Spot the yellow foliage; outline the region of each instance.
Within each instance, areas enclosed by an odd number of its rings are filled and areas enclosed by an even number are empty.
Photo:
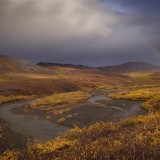
[[[71,160],[73,159],[78,160],[85,159],[83,160],[92,159],[96,160],[103,159],[144,159],[145,156],[149,159],[158,159],[160,155],[160,116],[159,112],[156,113],[151,113],[147,115],[128,119],[117,123],[113,123],[109,122],[105,123],[100,122],[90,126],[91,127],[81,129],[76,127],[64,135],[54,140],[49,141],[44,143],[37,143],[28,145],[27,149],[21,151],[21,152],[8,151],[7,150],[8,154],[4,153],[1,157],[2,160],[10,160],[4,158],[8,157],[15,158],[26,160],[30,159],[31,160],[56,160],[54,159],[63,160]]]
[[[159,94],[157,95],[156,95],[152,97],[147,101],[144,103],[143,102],[143,107],[149,110],[159,110],[160,108],[160,94]]]
[[[22,154],[20,151],[14,151],[8,150],[4,152],[2,156],[0,156],[0,160],[19,160],[19,157],[23,155]]]
[[[89,94],[88,92],[76,91],[75,92],[71,92],[55,94],[50,96],[45,97],[33,102],[30,107],[31,109],[38,110],[49,111],[53,111],[53,113],[58,114],[56,115],[63,114],[65,112],[69,111],[68,107],[67,109],[65,109],[59,110],[59,108],[66,107],[66,106],[76,104],[84,101],[88,99],[90,95]],[[55,110],[56,108],[57,110]]]
[[[58,109],[53,111],[54,114],[57,115],[61,115],[66,112],[70,111],[70,108],[65,108],[67,109]]]
[[[49,116],[46,116],[46,119],[49,120],[51,119],[51,116],[47,115]]]
[[[0,95],[0,104],[9,103],[7,102],[17,101],[21,100],[30,99],[36,96],[30,96],[16,95],[6,96]]]
[[[74,115],[69,115],[71,114],[67,115],[67,118],[72,118],[73,116]]]
[[[108,96],[113,98],[120,99],[138,100],[144,101],[143,105],[142,105],[145,109],[150,110],[159,110],[160,108],[160,88],[156,87],[152,87],[150,88],[143,88],[135,90],[134,88],[133,88],[129,90],[119,90],[109,94]]]
[[[66,119],[64,118],[59,118],[57,121],[58,124],[60,124],[64,122],[65,122]]]

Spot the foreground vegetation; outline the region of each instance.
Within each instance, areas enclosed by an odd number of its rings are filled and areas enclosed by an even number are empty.
[[[28,137],[25,136],[17,131],[17,132],[12,130],[8,124],[1,120],[0,121],[0,154],[1,154],[8,149],[9,149],[13,150],[11,149],[25,148],[25,146],[27,142]]]
[[[76,91],[75,92],[63,93],[56,94],[42,98],[38,100],[33,102],[32,104],[31,102],[30,108],[34,110],[39,109],[37,110],[48,111],[53,111],[54,113],[54,109],[59,108],[61,108],[65,106],[76,104],[84,101],[88,99],[89,98],[89,94],[88,92]]]
[[[61,124],[67,120],[73,117],[74,116],[69,114],[69,113],[71,110],[71,108],[75,108],[73,106],[77,104],[81,103],[87,100],[90,96],[89,92],[87,91],[76,91],[72,92],[62,93],[55,94],[41,98],[33,102],[29,105],[24,108],[25,111],[31,113],[35,114],[48,120],[58,124]]]
[[[145,116],[141,116],[122,121],[118,123],[110,123],[112,122],[104,123],[98,123],[93,125],[88,128],[81,129],[77,128],[73,129],[67,133],[63,136],[51,141],[44,143],[28,144],[26,149],[22,150],[9,150],[5,152],[1,157],[2,160],[11,160],[9,159],[20,160],[20,159],[27,160],[29,159],[34,160],[52,160],[56,159],[63,160],[63,159],[72,160],[92,159],[96,160],[103,159],[107,160],[114,159],[142,159],[158,159],[160,156],[160,113],[152,113]]]
[[[22,100],[31,99],[35,97],[33,94],[33,96],[29,96],[17,95],[6,96],[0,95],[0,104],[3,104],[11,102],[16,101]]]
[[[143,103],[143,107],[149,110],[160,110],[160,94],[158,94],[150,98],[149,97],[149,101],[148,99],[147,101]]]
[[[134,88],[130,88],[115,90],[117,91],[108,94],[108,96],[116,99],[120,99],[133,100],[139,100],[145,102],[141,105],[146,109],[151,111],[155,111],[160,109],[160,87],[154,86],[150,86],[152,87],[144,87],[139,89],[132,87]]]

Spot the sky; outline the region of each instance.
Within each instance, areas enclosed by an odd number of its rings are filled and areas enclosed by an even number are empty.
[[[0,0],[0,54],[3,54],[28,60],[35,63],[42,61],[46,62],[65,63],[80,64],[92,66],[100,66],[120,64],[131,61],[140,61],[160,65],[160,0]]]

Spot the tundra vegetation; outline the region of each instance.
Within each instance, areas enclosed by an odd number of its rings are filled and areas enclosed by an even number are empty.
[[[34,95],[30,96],[19,95],[15,95],[7,96],[0,95],[0,104],[3,104],[11,102],[16,101],[22,100],[31,99],[35,97]]]
[[[87,100],[90,96],[89,92],[87,91],[75,91],[73,92],[61,93],[55,94],[41,98],[33,102],[28,106],[25,109],[26,111],[31,112],[38,115],[42,113],[43,111],[43,116],[48,120],[54,122],[55,122],[58,124],[63,124],[61,123],[65,122],[65,117],[63,117],[63,115],[71,110],[70,107],[77,104],[81,103]],[[73,116],[68,114],[66,118],[70,118]]]
[[[36,160],[67,159],[71,160],[74,159],[78,160],[85,159],[94,159],[96,160],[103,159],[157,159],[160,155],[160,113],[151,113],[145,116],[141,116],[122,121],[118,123],[110,123],[112,122],[104,123],[98,123],[86,128],[81,129],[77,127],[71,130],[67,133],[61,137],[58,137],[57,139],[43,143],[37,143],[33,144],[28,142],[27,148],[19,150],[9,150],[5,151],[1,157],[2,160],[6,160],[15,159],[19,160],[22,159],[26,160],[30,159]]]
[[[66,68],[58,70],[50,77],[31,74],[20,74],[12,81],[0,81],[0,88],[1,86],[0,94],[3,95],[1,103],[4,103],[17,99],[13,98],[5,100],[7,96],[14,95],[28,96],[33,95],[43,96],[43,98],[39,99],[26,108],[28,110],[38,112],[40,111],[46,113],[45,118],[51,120],[53,115],[58,115],[57,123],[60,124],[64,122],[66,117],[63,117],[63,113],[67,113],[67,118],[70,118],[74,115],[70,115],[66,112],[71,108],[69,106],[86,100],[90,96],[88,91],[95,88],[109,89],[107,96],[118,99],[143,100],[143,107],[150,111],[145,115],[134,117],[118,122],[100,122],[84,128],[75,127],[63,135],[53,140],[41,143],[30,141],[24,147],[18,146],[5,148],[1,153],[0,159],[3,160],[63,160],[83,160],[91,159],[95,160],[104,159],[108,160],[113,159],[117,160],[120,159],[150,159],[157,160],[160,156],[160,84],[159,86],[160,78],[159,74],[146,73],[148,74],[135,73],[122,75],[108,74],[102,74],[96,71],[76,69],[71,70]],[[9,144],[12,144],[11,137],[13,135],[5,134],[14,132],[2,123],[0,125],[0,142],[5,141]],[[13,75],[9,75],[11,79],[13,79]]]
[[[80,103],[88,99],[89,98],[89,94],[88,92],[76,91],[74,92],[64,93],[54,94],[50,96],[45,97],[37,100],[31,103],[30,108],[34,110],[38,110],[36,109],[43,111],[47,111],[54,112],[56,109],[63,108],[66,106],[67,106]]]

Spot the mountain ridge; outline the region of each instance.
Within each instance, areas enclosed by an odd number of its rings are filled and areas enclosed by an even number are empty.
[[[47,62],[40,62],[36,64],[42,67],[47,67],[45,68],[50,67],[66,67],[71,68],[82,69],[85,68],[83,69],[87,68],[85,69],[90,68],[94,68],[92,67],[91,67],[79,64],[80,65],[70,64],[66,63],[66,64],[61,63]]]
[[[93,69],[99,71],[103,73],[116,73],[120,74],[120,73],[139,72],[160,72],[160,66],[155,66],[157,65],[150,64],[143,62],[128,62],[118,65],[109,66],[95,67],[91,67],[83,65],[67,64],[56,63],[48,62],[40,62],[36,64],[31,63],[27,61],[17,58],[4,55],[0,55],[0,72],[22,72],[39,73],[48,74],[53,73],[53,69],[62,68],[82,69]]]
[[[117,72],[115,73],[123,72],[121,73],[127,72],[125,73],[130,72],[152,72],[150,71],[155,72],[160,71],[160,66],[158,66],[151,64],[143,62],[127,62],[119,65],[109,66],[98,67],[97,69],[104,72]]]

